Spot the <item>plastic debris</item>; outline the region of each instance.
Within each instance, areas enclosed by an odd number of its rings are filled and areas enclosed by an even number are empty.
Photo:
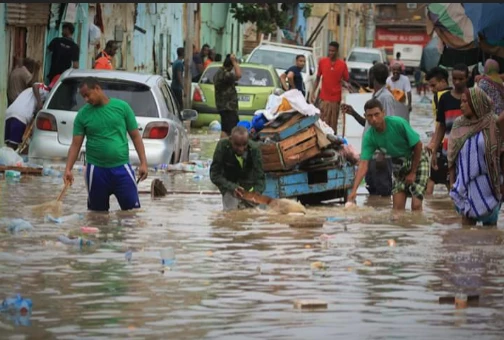
[[[7,229],[10,233],[14,234],[18,233],[22,231],[30,231],[34,229],[31,223],[23,219],[13,219],[9,221],[7,221]]]
[[[389,247],[395,247],[396,245],[396,241],[393,239],[389,239],[387,242]]]
[[[345,209],[353,208],[357,206],[356,205],[354,202],[346,202],[345,205]]]
[[[84,239],[80,237],[76,238],[68,238],[67,236],[61,235],[57,237],[59,238],[57,240],[66,245],[70,245],[82,247],[87,246],[92,246],[94,243],[92,241],[88,240],[84,240]]]
[[[11,179],[20,179],[21,177],[21,172],[13,170],[6,170],[5,173],[5,177]]]
[[[323,234],[319,237],[320,241],[327,241],[334,238],[336,236],[332,235]]]
[[[210,257],[211,256],[213,256],[213,252],[212,251],[208,251],[207,250],[206,255]]]
[[[63,173],[60,171],[54,169],[50,167],[44,167],[42,171],[42,175],[44,176],[53,177],[57,177],[59,178],[63,176]]]
[[[345,220],[345,218],[341,217],[327,217],[326,220],[328,222],[339,222]]]
[[[307,300],[309,299],[304,300],[302,299],[298,299],[294,301],[294,307],[298,309],[310,309],[323,308],[327,308],[328,304],[328,303],[322,300],[312,299]]]
[[[210,132],[211,131],[221,131],[221,125],[219,121],[215,120],[216,121],[212,121],[209,125]]]
[[[170,267],[175,264],[175,253],[173,249],[174,248],[168,247],[166,248],[165,248],[160,251],[161,259],[161,263],[162,265]]]
[[[456,293],[454,301],[456,310],[457,309],[463,309],[467,308],[468,304],[468,297],[466,294],[462,293]]]
[[[83,215],[81,214],[74,214],[57,218],[52,216],[53,215],[48,214],[45,218],[46,223],[48,221],[59,224],[66,223],[83,219]]]
[[[16,295],[16,296],[9,298],[4,299],[0,307],[0,311],[5,312],[14,312],[24,314],[31,312],[32,308],[32,303],[31,299],[24,298],[19,294]]]
[[[99,233],[99,229],[95,227],[92,227],[84,226],[80,228],[81,232],[85,234],[94,234]]]
[[[132,250],[129,250],[125,253],[125,257],[126,261],[131,262],[132,258]]]
[[[326,264],[320,261],[316,261],[316,262],[311,263],[311,268],[314,269],[324,269],[326,268]]]
[[[24,165],[24,162],[22,157],[18,154],[11,148],[7,147],[1,147],[0,150],[0,165],[9,166],[18,166],[20,167]]]
[[[366,260],[362,263],[366,266],[372,266],[373,264],[370,260]]]

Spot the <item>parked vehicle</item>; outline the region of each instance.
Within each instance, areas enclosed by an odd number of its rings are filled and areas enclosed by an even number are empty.
[[[383,49],[375,48],[370,48],[356,47],[352,48],[346,60],[346,63],[349,71],[350,79],[358,83],[362,86],[368,86],[369,80],[369,71],[372,66],[374,62],[388,64],[388,60],[385,52]]]
[[[238,101],[240,120],[251,120],[256,110],[265,109],[269,95],[276,93],[282,93],[280,80],[273,66],[269,65],[262,65],[247,63],[240,64],[242,76],[237,83]],[[222,65],[218,63],[211,63],[205,70],[194,92],[192,108],[198,112],[198,119],[192,122],[192,127],[199,127],[208,125],[215,120],[220,121],[220,117],[216,107],[215,98],[215,93],[213,79],[218,69]]]
[[[412,76],[416,68],[420,67],[420,64],[423,51],[423,47],[421,45],[411,44],[394,44],[394,49],[393,54],[395,58],[397,52],[401,52],[401,60],[405,66],[405,73]]]
[[[190,146],[188,137],[182,121],[197,119],[197,113],[193,110],[178,110],[175,100],[167,81],[161,76],[118,71],[100,70],[83,70],[71,69],[64,72],[52,90],[42,109],[37,115],[32,139],[29,149],[29,156],[30,162],[39,164],[48,159],[66,159],[68,151],[72,141],[74,120],[79,109],[86,103],[77,90],[84,77],[93,76],[98,78],[104,91],[108,96],[124,100],[130,105],[135,113],[145,147],[148,165],[153,166],[189,160]],[[131,164],[140,164],[133,144],[128,135]],[[85,141],[79,154],[82,161],[85,156]]]
[[[268,40],[263,40],[261,44],[254,49],[247,58],[245,62],[267,65],[272,65],[276,70],[279,76],[292,66],[296,65],[296,55],[304,55],[306,59],[306,63],[304,68],[301,72],[305,86],[306,94],[306,99],[310,98],[310,94],[316,89],[313,88],[315,83],[318,65],[316,63],[314,54],[314,50],[312,47],[292,45],[272,42]]]

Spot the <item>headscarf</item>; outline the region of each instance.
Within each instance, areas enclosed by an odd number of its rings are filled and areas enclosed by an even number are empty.
[[[470,88],[465,91],[468,103],[475,115],[476,119],[469,119],[464,116],[458,117],[453,124],[448,143],[448,164],[449,168],[454,166],[460,151],[468,139],[483,130],[485,145],[485,159],[487,164],[489,175],[493,188],[493,190],[497,197],[500,197],[500,155],[502,147],[502,142],[500,132],[497,126],[497,117],[494,112],[494,107],[493,103],[483,90],[479,88]]]
[[[499,64],[496,60],[492,59],[488,59],[485,63],[484,69],[484,73],[486,77],[495,82],[502,85],[503,83],[502,79],[500,78],[499,73],[500,69]]]

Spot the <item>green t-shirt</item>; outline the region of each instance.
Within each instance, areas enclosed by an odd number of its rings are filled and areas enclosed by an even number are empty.
[[[86,136],[86,158],[87,162],[96,166],[107,168],[117,167],[129,163],[128,131],[134,130],[138,128],[137,122],[134,113],[129,104],[120,99],[110,98],[109,104],[97,107],[87,104],[79,110],[74,122],[73,135],[82,136]]]
[[[371,160],[376,150],[379,150],[393,158],[400,158],[411,159],[414,146],[421,140],[418,133],[414,131],[408,122],[403,118],[395,116],[385,116],[385,122],[386,126],[384,131],[380,133],[376,129],[372,127],[365,133],[362,144],[361,157],[362,160]]]

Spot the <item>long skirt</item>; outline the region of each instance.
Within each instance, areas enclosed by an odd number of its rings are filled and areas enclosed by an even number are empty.
[[[327,124],[334,130],[334,134],[337,135],[338,120],[339,116],[340,106],[340,102],[326,101],[321,101],[320,105],[321,115],[321,119]]]

